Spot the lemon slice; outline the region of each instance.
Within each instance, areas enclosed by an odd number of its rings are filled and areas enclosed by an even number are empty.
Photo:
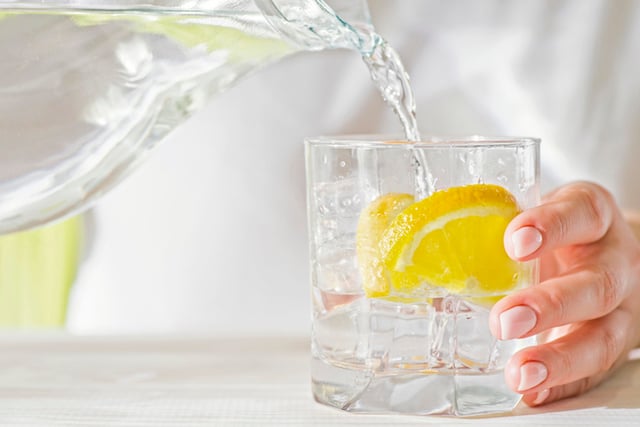
[[[504,249],[503,240],[504,231],[511,219],[520,212],[514,196],[501,186],[488,184],[473,184],[439,191],[420,201],[414,202],[413,197],[406,194],[386,194],[373,201],[361,214],[357,234],[357,250],[364,291],[368,297],[403,298],[421,298],[439,295],[437,291],[471,297],[489,303],[495,302],[495,296],[502,295],[516,287],[524,267],[509,258]]]
[[[431,289],[437,287],[445,289],[451,293],[474,296],[484,296],[501,294],[511,289],[516,285],[520,268],[518,263],[510,259],[504,250],[503,235],[509,221],[520,212],[515,199],[504,187],[488,184],[473,184],[439,191],[424,199],[407,207],[395,217],[386,229],[380,241],[380,252],[394,291],[401,294],[414,294],[421,288]]]
[[[362,278],[363,288],[367,297],[379,297],[388,296],[390,292],[390,286],[380,251],[380,241],[387,228],[399,213],[414,202],[414,197],[408,194],[398,193],[388,193],[379,197],[369,204],[360,214],[357,230],[356,241],[357,258]]]

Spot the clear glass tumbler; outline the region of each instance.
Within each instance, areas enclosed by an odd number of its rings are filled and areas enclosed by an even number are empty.
[[[503,245],[504,228],[515,214],[539,203],[539,140],[532,138],[499,138],[475,137],[452,139],[432,138],[416,144],[373,136],[306,139],[307,188],[313,309],[312,338],[312,388],[316,401],[353,412],[469,415],[510,411],[521,397],[507,388],[503,375],[504,366],[513,353],[535,343],[535,338],[505,341],[496,340],[489,331],[488,316],[491,306],[504,295],[537,282],[537,262],[520,263],[509,259]]]

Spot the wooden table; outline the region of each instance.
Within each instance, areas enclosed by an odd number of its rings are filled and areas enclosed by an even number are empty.
[[[248,425],[264,426],[325,425],[469,425],[587,426],[591,425],[640,426],[640,360],[631,361],[611,379],[596,389],[580,397],[559,402],[540,409],[532,409],[522,405],[510,415],[468,419],[444,417],[384,416],[351,414],[317,404],[311,397],[309,381],[309,344],[307,338],[276,337],[243,338],[171,337],[76,337],[60,333],[1,333],[0,338],[0,426],[225,426]]]

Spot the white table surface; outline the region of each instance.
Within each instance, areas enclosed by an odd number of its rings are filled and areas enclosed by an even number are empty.
[[[511,414],[494,417],[470,418],[364,415],[347,413],[315,403],[311,397],[309,381],[309,344],[307,338],[263,337],[258,338],[150,337],[76,337],[60,333],[0,333],[0,426],[203,426],[272,425],[277,426],[308,425],[425,425],[468,426],[472,425],[585,426],[640,426],[640,360],[629,361],[616,375],[596,389],[582,396],[535,409],[521,405]]]

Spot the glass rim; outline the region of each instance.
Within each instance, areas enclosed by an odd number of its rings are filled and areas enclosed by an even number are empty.
[[[423,149],[436,148],[455,148],[504,146],[523,147],[541,144],[541,139],[536,137],[520,136],[484,136],[480,135],[458,136],[423,136],[420,141],[409,141],[404,137],[396,135],[370,134],[355,134],[353,135],[341,135],[308,137],[303,140],[307,146],[318,146],[340,148],[406,148],[411,147]]]

